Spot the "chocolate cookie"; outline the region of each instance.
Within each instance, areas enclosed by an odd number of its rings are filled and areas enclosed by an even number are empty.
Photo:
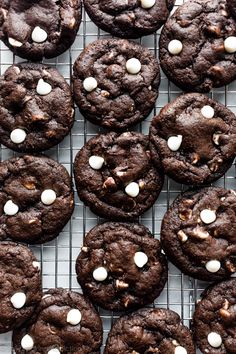
[[[227,0],[227,2],[229,9],[234,16],[236,16],[236,0]]]
[[[130,315],[124,316],[117,320],[110,333],[107,342],[104,354],[137,354],[151,353],[166,354],[194,354],[196,353],[190,332],[182,323],[178,314],[170,310],[157,308],[159,309],[144,309],[134,312]]]
[[[51,0],[0,0],[0,39],[17,55],[21,57],[33,60],[41,60],[43,57],[50,58],[58,56],[67,50],[74,42],[81,20],[81,0],[63,0],[59,1]]]
[[[146,118],[153,108],[157,97],[160,80],[160,74],[158,62],[151,52],[147,49],[135,43],[120,39],[102,39],[89,44],[75,62],[74,67],[73,83],[75,100],[82,114],[93,123],[106,128],[114,130],[122,130],[141,121]]]
[[[230,276],[236,271],[236,191],[213,187],[209,187],[196,191],[188,191],[177,198],[166,214],[162,222],[161,237],[162,245],[165,252],[169,258],[182,272],[195,278],[210,281],[221,280]]]
[[[202,295],[202,300],[197,304],[193,319],[193,327],[194,335],[197,346],[201,349],[202,353],[215,354],[219,353],[222,354],[236,354],[236,339],[235,335],[236,329],[236,278],[234,279],[228,280],[215,285],[212,287],[207,289]]]
[[[178,182],[186,184],[200,185],[210,183],[219,178],[225,173],[232,164],[236,153],[236,118],[234,114],[223,105],[203,95],[195,93],[191,93],[180,96],[174,101],[166,105],[157,116],[153,118],[150,130],[151,152],[154,163],[159,167],[163,167],[166,174]]]
[[[68,134],[73,125],[74,117],[73,103],[70,88],[63,77],[59,73],[56,69],[40,64],[16,64],[10,67],[0,79],[0,142],[10,148],[17,151],[24,152],[36,152],[48,149],[62,141],[64,137]]]
[[[175,0],[143,0],[139,1],[133,0],[129,1],[117,0],[84,0],[84,6],[90,18],[94,21],[97,26],[105,31],[109,32],[116,36],[126,38],[136,38],[153,33],[163,25],[167,19],[174,5]]]
[[[99,354],[102,341],[102,325],[100,317],[92,306],[81,294],[63,289],[51,289],[44,295],[31,320],[24,324],[24,326],[18,329],[13,332],[13,343],[16,354],[21,354],[27,352],[34,354],[87,354]]]
[[[161,253],[160,242],[154,238],[147,228],[139,224],[134,224],[107,222],[93,228],[86,236],[82,250],[77,259],[76,266],[77,278],[85,294],[90,298],[92,302],[100,306],[109,310],[121,311],[141,307],[154,301],[163,289],[167,278],[167,263],[165,258]]]
[[[214,87],[218,87],[229,84],[236,78],[236,22],[234,18],[230,16],[228,7],[225,0],[189,0],[178,8],[171,18],[168,20],[163,28],[160,39],[160,60],[162,68],[169,79],[184,90],[189,91],[208,92]]]
[[[102,134],[90,139],[77,155],[75,160],[74,167],[75,180],[79,197],[96,215],[113,220],[127,220],[132,221],[142,214],[153,205],[161,190],[163,182],[163,177],[161,173],[154,168],[151,162],[148,137],[142,134],[133,132],[126,132],[122,134],[112,132],[107,134]]]
[[[45,156],[39,157],[26,155],[24,156],[10,159],[0,163],[0,241],[8,238],[17,241],[33,244],[40,244],[51,240],[58,236],[61,231],[72,215],[74,204],[71,179],[66,169],[59,163]]]
[[[10,242],[0,242],[0,301],[1,305],[0,318],[0,333],[4,333],[22,325],[27,320],[32,316],[36,305],[40,302],[42,294],[41,293],[41,288],[40,265],[36,260],[32,252],[25,246]]]

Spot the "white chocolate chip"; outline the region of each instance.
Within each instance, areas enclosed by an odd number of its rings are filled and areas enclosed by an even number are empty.
[[[175,354],[188,354],[186,349],[185,348],[181,346],[177,346],[175,349]]]
[[[34,268],[40,269],[40,263],[36,261],[32,261],[34,262],[32,263]]]
[[[108,274],[106,268],[102,267],[99,267],[93,271],[93,278],[98,281],[102,282],[103,281],[107,278]]]
[[[55,191],[51,189],[46,189],[48,190],[44,190],[41,195],[41,199],[42,203],[46,205],[50,205],[54,203],[57,197]]]
[[[17,214],[19,210],[18,204],[17,206],[14,202],[11,201],[13,200],[9,200],[5,203],[4,208],[4,213],[7,215],[12,216]]]
[[[46,31],[41,28],[38,26],[36,26],[33,31],[31,35],[32,40],[37,43],[41,43],[45,42],[48,36]]]
[[[225,51],[228,53],[232,54],[236,52],[236,38],[235,36],[231,36],[227,38],[226,38],[224,42]]]
[[[26,296],[23,292],[19,292],[17,293],[16,293],[12,296],[10,300],[14,308],[19,309],[20,309],[25,305],[26,301]]]
[[[16,128],[18,129],[15,129],[11,132],[10,137],[11,141],[16,144],[20,144],[20,143],[24,142],[24,141],[26,138],[26,132],[22,129]]]
[[[21,340],[21,346],[24,350],[29,351],[33,349],[34,343],[33,339],[30,335],[26,334]]]
[[[47,354],[60,354],[61,353],[59,349],[55,348],[54,348],[50,350],[49,350]]]
[[[217,260],[212,260],[206,263],[206,269],[211,273],[215,273],[219,271],[221,267],[221,263]]]
[[[74,326],[78,325],[81,321],[82,316],[80,311],[77,309],[73,309],[69,311],[67,315],[67,322]]]
[[[104,158],[101,158],[103,157],[92,155],[89,159],[89,164],[92,169],[96,170],[100,170],[102,167],[104,163]]]
[[[98,84],[96,79],[92,77],[90,77],[86,78],[83,82],[83,86],[84,88],[87,92],[91,92],[97,88]]]
[[[134,256],[134,261],[137,267],[141,268],[145,265],[147,264],[148,260],[148,259],[147,255],[143,252],[136,252]]]
[[[221,336],[217,333],[215,332],[211,332],[210,334],[209,332],[207,339],[209,344],[214,348],[219,348],[222,344],[222,340]]]
[[[203,222],[203,223],[208,224],[209,224],[213,223],[216,219],[216,215],[215,211],[209,209],[205,209],[201,211],[200,216],[200,217]]]
[[[23,43],[14,39],[10,37],[8,39],[9,44],[14,47],[20,47],[24,44]]]
[[[133,74],[138,74],[140,72],[141,68],[141,63],[138,59],[134,58],[129,59],[126,63],[126,68],[129,73],[135,75]]]
[[[42,299],[44,299],[52,296],[50,295],[52,294],[46,294],[42,296]]]
[[[201,114],[206,118],[210,119],[214,117],[215,112],[213,108],[211,106],[207,105],[206,105],[204,106],[203,106],[201,110]]]
[[[38,82],[36,89],[36,92],[40,95],[48,95],[52,90],[52,86],[46,82],[42,79],[41,78]]]
[[[173,55],[177,55],[181,53],[183,49],[183,45],[181,41],[175,39],[171,41],[170,41],[168,45],[168,51]]]
[[[178,150],[180,147],[182,143],[182,135],[178,135],[176,136],[172,136],[168,138],[167,144],[170,150],[173,151],[178,151]]]
[[[151,8],[155,5],[156,1],[157,0],[141,0],[141,7],[145,9],[147,9]]]
[[[140,191],[139,184],[135,182],[132,182],[128,184],[125,189],[126,194],[134,198],[138,196],[139,194],[139,189]]]

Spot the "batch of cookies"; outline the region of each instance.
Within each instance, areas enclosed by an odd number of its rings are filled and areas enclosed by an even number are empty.
[[[188,0],[170,16],[175,0],[84,0],[84,7],[91,20],[100,28],[119,38],[100,39],[88,45],[73,64],[72,89],[57,69],[41,63],[43,58],[53,58],[65,52],[74,42],[81,22],[82,8],[81,0],[0,0],[0,38],[13,53],[29,61],[10,66],[0,79],[0,143],[22,155],[0,162],[0,334],[13,330],[13,347],[16,354],[100,354],[103,336],[102,322],[93,305],[112,311],[126,313],[115,322],[108,336],[104,354],[195,354],[197,346],[205,354],[236,354],[236,213],[236,191],[209,185],[224,175],[232,165],[236,155],[236,115],[224,105],[204,95],[212,89],[232,83],[236,78],[236,0]],[[63,165],[41,153],[59,144],[71,131],[74,121],[74,100],[85,119],[110,131],[91,138],[78,153],[74,162],[74,177],[79,198],[96,214],[108,221],[93,228],[86,236],[76,263],[76,275],[84,295],[60,288],[42,293],[40,264],[26,244],[43,244],[56,238],[73,215],[74,205],[72,179]],[[161,293],[168,278],[167,258],[186,275],[214,283],[203,292],[201,300],[197,303],[190,329],[183,325],[178,314],[171,310],[149,307]],[[172,82],[187,92],[165,106],[151,122],[149,136],[128,130],[148,117],[155,105],[160,83],[160,69],[156,54],[131,40],[157,31],[162,26],[159,56],[161,68]],[[145,227],[137,222],[138,218],[155,204],[163,185],[164,175],[192,188],[177,198],[166,213],[162,222],[160,242]]]

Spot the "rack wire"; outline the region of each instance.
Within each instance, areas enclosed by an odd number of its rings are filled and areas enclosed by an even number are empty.
[[[41,264],[42,280],[44,290],[55,287],[62,287],[81,292],[80,288],[76,280],[75,267],[75,261],[82,245],[85,234],[101,220],[97,217],[79,200],[75,190],[75,211],[70,221],[57,239],[44,245],[31,247]],[[169,308],[179,313],[185,325],[189,325],[194,309],[195,303],[208,283],[192,279],[184,275],[170,263],[168,281],[160,297],[151,306]],[[48,156],[55,159],[64,165],[72,176],[72,168],[75,155],[88,139],[102,131],[101,129],[84,120],[76,107],[76,121],[70,134],[62,143],[50,150],[45,152]],[[56,67],[69,83],[71,82],[72,66],[75,60],[84,48],[91,42],[101,37],[110,37],[106,32],[101,31],[92,23],[83,9],[83,17],[79,32],[73,45],[70,50],[55,59],[43,61],[45,63]],[[159,238],[161,222],[164,215],[169,206],[175,198],[185,187],[166,178],[163,190],[154,206],[140,218],[140,222],[149,228],[156,238]],[[181,90],[168,81],[162,72],[161,79],[160,92],[154,110],[146,120],[133,129],[147,134],[152,117],[157,114],[163,106],[181,94]],[[208,95],[224,104],[236,113],[236,81],[228,86],[213,91]],[[0,42],[0,61],[1,75],[11,64],[25,61],[13,55],[4,44]],[[120,316],[114,313],[98,308],[104,327],[104,345],[112,323]],[[214,184],[230,189],[235,188],[236,164],[235,162],[225,176]],[[158,57],[158,46],[160,31],[155,34],[145,37],[136,41],[148,48]],[[13,353],[11,342],[11,333],[0,335],[0,354],[8,354]],[[18,155],[5,147],[0,147],[0,161]],[[175,8],[184,2],[184,0],[177,0]]]

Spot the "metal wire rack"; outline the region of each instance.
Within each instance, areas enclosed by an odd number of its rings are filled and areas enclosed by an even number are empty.
[[[44,290],[55,287],[64,287],[76,291],[81,291],[76,279],[75,270],[75,261],[83,242],[84,235],[101,220],[92,213],[84,206],[75,193],[75,210],[71,220],[57,239],[45,245],[30,247],[41,262],[42,280]],[[194,309],[195,302],[208,284],[204,282],[195,280],[183,274],[170,263],[168,281],[160,297],[156,300],[153,306],[169,308],[179,313],[185,324],[189,325]],[[60,144],[45,153],[63,164],[72,176],[72,166],[75,155],[88,139],[102,130],[83,119],[76,107],[76,120],[70,135]],[[55,66],[70,84],[73,63],[82,50],[91,42],[100,37],[111,37],[105,33],[101,31],[92,23],[83,9],[83,19],[75,42],[69,51],[53,60],[47,60],[43,62]],[[140,222],[149,228],[155,236],[159,238],[160,227],[163,216],[169,206],[175,198],[185,187],[166,178],[164,187],[156,204],[140,218]],[[171,83],[167,79],[162,72],[160,91],[154,110],[144,122],[134,129],[147,134],[152,117],[158,113],[163,106],[179,95],[181,91]],[[213,90],[209,96],[224,104],[236,113],[236,81],[227,87]],[[3,43],[0,43],[0,61],[1,75],[12,63],[23,62],[21,58],[14,56]],[[236,188],[236,163],[234,163],[230,170],[215,184],[229,189]],[[118,318],[117,314],[97,308],[103,321],[104,331],[104,344],[114,319]],[[159,32],[143,38],[137,41],[146,47],[158,56]],[[0,335],[0,354],[8,354],[13,353],[11,342],[11,333]],[[11,157],[16,154],[4,147],[0,147],[0,161]],[[181,5],[185,0],[177,0],[175,7]]]

